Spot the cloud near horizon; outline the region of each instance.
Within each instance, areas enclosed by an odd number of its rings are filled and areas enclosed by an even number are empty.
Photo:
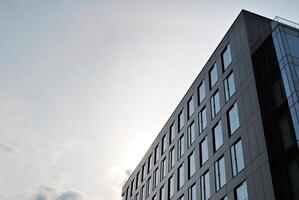
[[[39,189],[38,193],[33,196],[32,199],[33,200],[87,200],[87,198],[85,194],[79,191],[75,190],[72,189],[61,193],[56,192],[55,189],[45,186],[40,186]]]

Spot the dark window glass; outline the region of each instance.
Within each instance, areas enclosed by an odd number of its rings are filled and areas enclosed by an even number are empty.
[[[205,96],[205,84],[203,80],[202,83],[199,85],[198,90],[198,102],[200,103],[204,100]]]
[[[162,138],[162,143],[161,141],[162,148],[161,146],[162,154],[166,151],[167,146],[166,141],[166,133]]]
[[[189,188],[188,193],[188,200],[197,200],[196,189],[196,184],[194,184]]]
[[[178,178],[177,182],[178,186],[178,190],[183,187],[184,183],[184,163],[183,163],[179,166],[178,171],[178,175],[177,180]]]
[[[206,127],[207,125],[206,111],[206,108],[205,107],[200,111],[199,116],[199,131],[201,134]]]
[[[169,152],[169,170],[172,169],[173,165],[174,167],[175,161],[175,148],[173,147]]]
[[[201,141],[200,146],[200,154],[201,152],[200,161],[201,165],[202,165],[207,161],[209,156],[208,153],[208,144],[207,137],[206,137]]]
[[[232,168],[233,172],[233,176],[237,175],[244,167],[244,163],[243,152],[242,143],[240,139],[239,141],[232,145],[231,150]]]
[[[174,188],[175,190],[174,185],[174,179],[173,175],[169,178],[168,183],[168,199],[171,199],[173,197],[174,193]]]
[[[209,72],[210,84],[210,88],[211,88],[215,85],[218,80],[217,69],[217,64],[215,63]]]
[[[224,70],[226,70],[231,62],[232,61],[231,54],[230,45],[228,44],[224,50],[222,54],[222,58],[223,66]]]
[[[157,200],[157,195],[154,195],[152,198],[152,200]]]
[[[213,132],[214,146],[214,151],[217,151],[222,144],[223,144],[223,140],[222,129],[221,121],[220,121],[213,127],[212,132]]]
[[[152,167],[152,155],[150,155],[148,159],[148,173],[151,171]]]
[[[194,111],[194,97],[192,96],[188,101],[188,110],[187,108],[188,112],[188,119],[193,115]]]
[[[215,180],[216,186],[216,191],[217,191],[221,188],[226,184],[226,178],[225,165],[224,156],[222,157],[215,162],[215,176],[216,182]]]
[[[167,168],[166,167],[166,158],[164,158],[161,163],[161,169],[160,167],[161,172],[160,170],[161,180],[165,177]]]
[[[164,184],[160,189],[160,200],[166,200],[166,196]]]
[[[134,191],[134,180],[135,182],[134,178],[131,183],[131,188],[130,195],[131,197]]]
[[[230,135],[232,135],[239,127],[240,126],[239,121],[238,110],[237,103],[235,103],[228,111],[227,118],[228,116],[228,126]]]
[[[288,34],[287,32],[286,37],[288,41],[289,46],[292,56],[299,58],[299,37],[294,36],[296,35]]]
[[[169,143],[170,143],[174,140],[175,136],[175,127],[174,123],[172,123],[169,129]]]
[[[137,189],[139,185],[139,180],[140,172],[139,170],[136,176],[136,180],[135,189]]]
[[[219,92],[217,91],[211,98],[211,117],[212,119],[217,115],[220,110],[220,103],[219,96]]]
[[[243,183],[236,188],[235,189],[235,199],[238,200],[248,200],[247,189],[246,182],[244,181]]]
[[[157,146],[155,148],[154,157],[155,155],[154,159],[154,163],[157,163],[159,158],[159,144],[157,144]]]
[[[202,175],[200,181],[201,179],[201,200],[206,200],[210,198],[210,184],[209,175],[209,171],[206,172]]]
[[[142,182],[144,180],[145,174],[146,173],[145,168],[146,164],[144,163],[142,167],[142,171],[141,178]]]
[[[188,178],[190,178],[195,174],[196,170],[195,155],[194,150],[188,157]]]
[[[184,139],[184,135],[183,135],[179,138],[178,143],[178,159],[180,159],[184,153],[185,144]]]
[[[189,125],[188,130],[188,147],[192,146],[191,145],[195,140],[196,139],[195,126],[194,122],[193,122]]]
[[[159,171],[157,167],[154,171],[154,176],[153,174],[154,178],[153,176],[154,185],[153,183],[153,188],[156,188],[158,184],[158,171]]]
[[[234,75],[233,73],[230,73],[226,79],[224,80],[225,96],[225,101],[227,101],[232,97],[235,92],[235,88]]]
[[[179,127],[178,125],[179,131],[184,127],[184,110],[182,110],[179,114],[178,119],[178,121],[179,125],[178,123]]]

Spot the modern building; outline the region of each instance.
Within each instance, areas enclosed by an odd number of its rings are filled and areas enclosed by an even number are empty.
[[[299,153],[298,149],[299,141],[299,25],[280,18],[273,20],[242,10],[171,116],[123,187],[122,194],[122,200],[248,200],[299,200]]]

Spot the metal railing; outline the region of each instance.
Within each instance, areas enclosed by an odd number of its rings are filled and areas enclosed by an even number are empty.
[[[279,23],[287,25],[291,27],[293,27],[297,29],[299,29],[299,24],[284,18],[277,16],[273,19],[274,24],[273,22],[272,24],[274,28],[278,23]]]

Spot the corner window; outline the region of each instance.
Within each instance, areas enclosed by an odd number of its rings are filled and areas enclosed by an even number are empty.
[[[206,128],[207,124],[206,109],[205,106],[199,113],[199,118],[198,116],[199,122],[199,132],[202,133],[205,128]]]
[[[235,87],[234,76],[233,72],[231,73],[230,73],[226,79],[224,81],[225,96],[225,100],[226,102],[232,97],[235,92]]]
[[[219,113],[220,109],[220,105],[219,92],[217,92],[219,91],[215,92],[211,98],[210,102],[211,104],[210,103],[211,107],[211,117],[212,119]]]
[[[230,44],[228,44],[225,48],[222,54],[222,59],[223,67],[224,71],[227,69],[232,60],[231,53]]]
[[[195,126],[194,122],[193,122],[189,125],[188,130],[188,147],[190,147],[193,143],[195,140],[196,139]]]
[[[205,84],[204,79],[199,86],[198,89],[198,100],[199,104],[203,101],[206,95],[205,94]]]
[[[216,83],[218,80],[217,68],[217,64],[215,63],[212,67],[209,72],[210,85],[210,89],[213,88],[213,87]]]
[[[220,120],[212,129],[214,144],[214,151],[216,152],[220,147],[223,143],[222,127],[221,122]]]
[[[229,109],[227,113],[228,121],[228,127],[230,135],[232,135],[239,127],[240,126],[239,121],[238,110],[237,103],[233,103],[235,104]]]
[[[210,198],[210,184],[209,175],[209,171],[205,172],[200,178],[201,184],[201,200],[206,200]]]
[[[233,176],[236,176],[243,168],[244,170],[244,164],[243,151],[241,139],[231,146],[231,156],[232,164]]]

